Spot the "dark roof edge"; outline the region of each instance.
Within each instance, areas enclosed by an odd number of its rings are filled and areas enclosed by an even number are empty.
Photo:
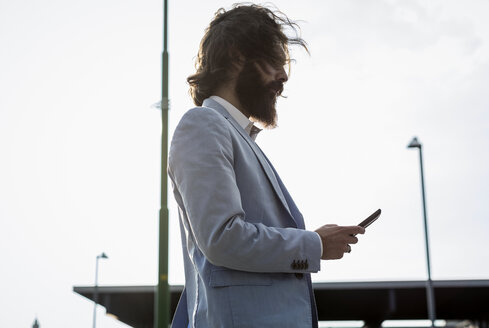
[[[321,282],[313,283],[314,289],[345,289],[394,288],[422,288],[426,286],[426,280],[414,280],[412,281],[363,281],[341,282]],[[433,281],[433,286],[441,288],[446,287],[489,287],[489,280],[482,279],[478,280],[437,280]],[[137,286],[98,286],[99,292],[121,293],[142,292],[155,292],[157,286],[151,285],[141,285]],[[72,291],[79,293],[92,293],[95,286],[74,286]],[[170,285],[170,291],[174,292],[183,291],[183,285]]]

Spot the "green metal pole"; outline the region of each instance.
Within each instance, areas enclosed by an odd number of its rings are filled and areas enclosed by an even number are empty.
[[[167,48],[167,0],[164,0],[163,11],[163,42],[162,65],[162,97],[161,101],[162,119],[161,170],[161,203],[159,219],[159,263],[158,282],[155,303],[155,328],[168,328],[170,321],[170,297],[168,279],[168,222],[169,216],[168,207],[167,184],[168,186],[167,171],[168,137],[168,112],[169,108],[168,91],[168,78],[169,58]]]
[[[422,191],[423,210],[425,237],[427,265],[428,281],[427,279],[427,292],[428,314],[429,318],[431,322],[431,327],[434,328],[434,323],[436,319],[436,315],[435,298],[433,284],[431,277],[430,255],[430,251],[428,233],[427,215],[426,206],[425,186],[424,181],[423,159],[422,154],[422,146],[420,143],[419,146],[420,170]]]
[[[428,227],[427,221],[426,200],[425,192],[424,175],[423,164],[422,149],[422,145],[415,136],[407,147],[410,148],[418,148],[419,152],[420,164],[421,186],[422,192],[423,214],[424,221],[425,241],[426,250],[427,268],[428,277],[426,285],[427,306],[428,310],[428,315],[431,322],[431,328],[434,328],[434,322],[436,318],[435,298],[434,294],[433,283],[431,277],[430,254]]]

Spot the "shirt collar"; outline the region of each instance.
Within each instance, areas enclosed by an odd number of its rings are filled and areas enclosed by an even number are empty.
[[[253,122],[248,119],[242,112],[229,102],[223,98],[214,95],[209,98],[214,100],[224,107],[233,118],[248,134],[254,140],[259,132],[262,130],[255,126],[254,126]]]

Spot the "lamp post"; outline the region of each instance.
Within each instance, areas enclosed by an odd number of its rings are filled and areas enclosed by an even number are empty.
[[[159,225],[158,281],[155,299],[155,309],[154,328],[167,328],[170,322],[170,296],[168,280],[168,253],[169,217],[167,193],[168,183],[167,171],[168,159],[168,122],[169,100],[169,64],[168,41],[168,0],[163,0],[163,41],[162,64],[162,97],[160,105],[162,113],[162,131],[161,154],[161,197],[160,202]]]
[[[426,289],[427,291],[427,297],[428,315],[431,322],[431,327],[434,327],[434,322],[436,318],[435,300],[434,296],[433,287],[431,276],[430,259],[428,232],[427,218],[426,205],[425,193],[424,178],[423,163],[422,156],[422,145],[415,136],[406,148],[419,148],[420,168],[422,194],[423,212],[424,220],[425,242],[426,250],[427,268],[428,276]]]
[[[108,259],[108,257],[103,251],[101,254],[97,255],[96,260],[95,282],[94,295],[94,302],[93,321],[93,328],[96,328],[96,313],[98,302],[98,265],[99,259]]]

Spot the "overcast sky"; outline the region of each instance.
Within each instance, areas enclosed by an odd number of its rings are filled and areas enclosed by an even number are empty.
[[[262,132],[256,140],[274,164],[305,217],[307,227],[312,230],[326,223],[357,224],[379,207],[384,212],[342,261],[323,262],[321,272],[313,276],[316,281],[426,280],[426,269],[418,152],[405,148],[414,135],[423,143],[433,279],[489,279],[489,94],[489,1],[434,1],[368,0],[295,1],[277,0],[274,4],[293,19],[299,20],[311,54],[293,50],[296,60],[284,93],[288,98],[279,100],[279,128]],[[93,285],[96,255],[104,251],[110,258],[100,263],[99,279],[100,285],[152,285],[156,283],[160,176],[161,115],[151,105],[160,99],[162,34],[161,1],[92,0],[80,1],[0,1],[0,285],[0,327],[30,327],[37,315],[42,327],[86,327],[91,324],[92,302],[72,292],[73,285]],[[170,98],[170,135],[182,114],[192,106],[185,79],[194,69],[193,63],[203,31],[219,7],[229,7],[232,1],[169,1]],[[177,214],[170,192],[170,284],[184,283]],[[100,327],[125,327],[113,319],[99,315]]]

